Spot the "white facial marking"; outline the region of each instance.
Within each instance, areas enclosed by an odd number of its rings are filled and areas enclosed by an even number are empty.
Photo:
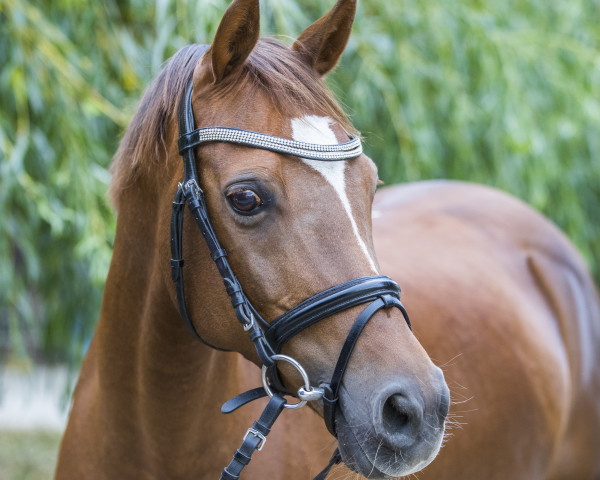
[[[353,232],[361,249],[365,255],[374,273],[379,273],[365,243],[359,233],[355,219],[353,218],[351,206],[345,190],[345,169],[346,165],[345,161],[325,161],[313,160],[302,158],[303,162],[321,174],[334,189],[341,201],[343,207],[350,221]],[[304,142],[331,145],[339,143],[334,133],[330,127],[332,121],[329,117],[311,116],[304,116],[306,117],[292,119],[291,123],[292,129],[292,136],[294,140]]]

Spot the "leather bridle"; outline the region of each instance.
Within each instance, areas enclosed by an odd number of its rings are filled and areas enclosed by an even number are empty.
[[[230,413],[248,402],[269,395],[271,398],[261,416],[246,433],[242,445],[235,453],[232,462],[222,471],[221,480],[237,480],[244,466],[248,464],[254,451],[261,450],[272,425],[284,408],[299,408],[309,401],[322,400],[325,424],[332,435],[336,436],[335,418],[339,389],[353,349],[365,325],[378,310],[396,307],[401,311],[409,327],[410,323],[407,313],[400,300],[400,287],[387,276],[372,276],[357,278],[328,289],[310,297],[269,323],[263,319],[247,298],[227,259],[227,254],[220,244],[210,222],[196,167],[195,147],[207,142],[229,142],[322,161],[336,161],[354,158],[363,153],[359,138],[353,137],[346,143],[338,145],[309,144],[248,131],[221,127],[195,128],[192,100],[193,82],[191,78],[180,101],[178,114],[179,132],[179,151],[184,161],[184,177],[177,190],[174,201],[171,225],[172,277],[175,284],[179,309],[185,324],[204,343],[188,314],[184,290],[182,240],[184,205],[187,204],[205,240],[223,281],[237,318],[253,343],[262,365],[263,386],[241,394],[225,403],[222,408],[222,413]],[[296,360],[279,353],[284,343],[313,324],[338,313],[361,304],[368,304],[355,321],[342,348],[330,383],[315,387],[311,385],[305,370]],[[296,403],[287,403],[283,396],[289,394],[277,375],[277,361],[285,361],[295,367],[303,378],[304,384],[296,394],[300,401]],[[324,479],[332,466],[342,460],[337,448],[330,463],[315,479]]]

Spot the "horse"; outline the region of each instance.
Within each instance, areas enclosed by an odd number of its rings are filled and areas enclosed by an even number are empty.
[[[259,38],[259,0],[234,0],[226,11],[211,46],[190,45],[177,52],[149,86],[119,146],[112,168],[111,198],[118,211],[114,250],[97,327],[82,366],[56,468],[55,479],[214,479],[229,462],[239,441],[261,451],[241,474],[242,478],[307,479],[329,464],[320,478],[391,478],[417,474],[419,479],[555,480],[600,479],[600,304],[595,286],[582,259],[562,233],[546,219],[516,199],[487,187],[451,181],[434,181],[380,188],[375,164],[361,151],[333,162],[291,154],[290,146],[333,150],[359,135],[321,80],[337,64],[347,42],[356,11],[356,0],[338,0],[333,9],[305,30],[290,47],[274,39]],[[281,345],[277,358],[253,317],[260,315],[267,330],[299,305],[311,304],[372,281],[386,284],[366,308],[356,302],[328,313]],[[220,139],[181,147],[181,103],[198,129],[228,136],[231,131],[255,133],[255,138],[284,145],[281,151]],[[227,415],[218,414],[221,404],[242,391],[256,386],[275,389],[263,412],[265,400],[256,400]],[[285,410],[270,431],[249,424],[276,404],[278,416],[284,406],[294,407],[294,396],[308,400],[309,408]],[[333,411],[325,390],[342,357],[345,365]],[[399,301],[399,291],[384,274],[400,282],[410,321]],[[197,172],[198,186],[183,181],[191,169]],[[186,259],[172,254],[180,242]],[[340,355],[350,341],[353,348],[347,356]],[[361,331],[349,338],[362,316]],[[238,478],[231,470],[220,478]],[[256,366],[263,366],[263,386]],[[338,457],[328,460],[337,444]],[[191,211],[179,210],[187,201]]]

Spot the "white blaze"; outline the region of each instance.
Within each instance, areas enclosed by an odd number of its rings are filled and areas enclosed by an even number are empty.
[[[346,161],[325,161],[313,160],[302,158],[303,162],[321,174],[334,189],[341,201],[343,207],[350,221],[352,228],[354,234],[360,247],[374,272],[378,273],[377,269],[373,260],[370,255],[365,243],[359,233],[357,225],[352,213],[352,209],[345,190],[345,175]],[[339,143],[334,133],[330,127],[332,121],[329,117],[311,116],[304,116],[306,117],[292,119],[291,123],[292,129],[292,136],[294,140],[303,142],[321,144],[331,145]]]

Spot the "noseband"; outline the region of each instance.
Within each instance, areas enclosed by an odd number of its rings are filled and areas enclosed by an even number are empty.
[[[263,319],[245,295],[237,278],[230,267],[225,250],[221,246],[210,222],[196,167],[195,147],[208,142],[228,142],[321,161],[339,161],[358,157],[362,152],[361,140],[355,136],[345,143],[336,145],[311,144],[228,127],[212,127],[195,129],[192,101],[193,83],[191,78],[179,105],[179,151],[184,161],[184,179],[179,185],[175,196],[171,223],[172,277],[176,287],[178,306],[185,324],[203,342],[188,314],[184,292],[182,238],[184,205],[187,204],[208,246],[210,254],[220,273],[237,318],[253,343],[262,365],[263,386],[241,394],[225,403],[222,408],[222,413],[229,413],[250,401],[269,395],[270,400],[261,416],[246,433],[241,447],[235,452],[232,462],[222,471],[221,480],[237,480],[244,466],[248,464],[254,451],[261,450],[272,425],[284,408],[299,408],[309,401],[322,400],[325,424],[332,435],[336,436],[335,418],[339,388],[353,349],[364,327],[377,311],[394,307],[400,309],[409,327],[410,323],[407,313],[400,300],[400,287],[387,276],[371,276],[354,279],[323,291],[305,300],[270,323]],[[283,345],[291,338],[310,326],[328,317],[362,304],[368,304],[355,321],[342,348],[330,383],[313,387],[304,368],[294,359],[279,353]],[[296,393],[299,403],[286,403],[283,395],[290,394],[283,385],[277,374],[277,361],[286,361],[298,370],[305,384]],[[315,479],[324,479],[332,466],[341,461],[337,448],[330,463]]]

